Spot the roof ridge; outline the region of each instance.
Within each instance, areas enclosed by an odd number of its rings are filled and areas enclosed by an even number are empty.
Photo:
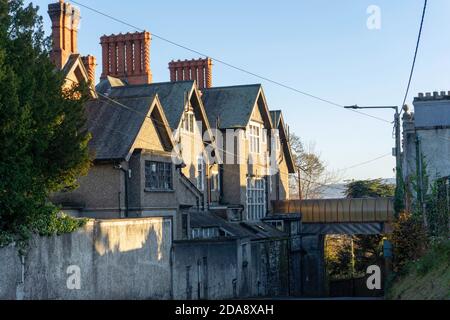
[[[207,91],[221,89],[237,88],[246,87],[254,87],[259,86],[257,87],[262,87],[262,84],[248,84],[244,85],[233,85],[229,86],[213,87],[205,89],[202,90]]]
[[[174,85],[178,83],[194,83],[194,80],[185,80],[183,81],[179,81],[173,82],[169,81],[165,82],[157,82],[146,84],[128,84],[124,86],[118,87],[121,88],[130,88],[145,87],[149,87],[159,85],[167,85],[172,84]]]

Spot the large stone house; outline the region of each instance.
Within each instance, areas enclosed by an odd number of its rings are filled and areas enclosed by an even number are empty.
[[[79,188],[74,191],[54,194],[51,200],[60,205],[64,211],[78,217],[109,219],[160,217],[172,220],[173,276],[174,297],[183,298],[225,298],[260,295],[286,295],[298,291],[299,282],[290,287],[288,283],[298,272],[298,249],[290,243],[299,233],[300,216],[286,217],[272,213],[271,201],[289,199],[288,177],[295,169],[289,145],[289,132],[280,111],[270,112],[261,84],[221,87],[212,87],[212,62],[210,58],[185,61],[173,61],[169,64],[170,82],[154,83],[150,65],[150,33],[143,32],[105,36],[101,37],[102,53],[102,74],[96,88],[92,87],[92,99],[85,105],[88,129],[92,136],[89,146],[94,161],[88,175],[79,179]],[[68,86],[78,82],[95,82],[95,57],[82,58],[76,51],[77,24],[64,21],[75,15],[74,22],[80,13],[68,4],[61,1],[48,7],[52,21],[53,48],[52,57],[56,67],[67,74]]]

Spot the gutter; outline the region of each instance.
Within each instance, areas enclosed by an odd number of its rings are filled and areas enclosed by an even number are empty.
[[[119,164],[114,166],[114,169],[122,171],[124,174],[124,182],[125,192],[124,190],[125,196],[124,194],[125,200],[125,218],[128,218],[129,216],[129,206],[128,187],[128,180],[131,172],[128,170],[124,169],[122,165]],[[119,209],[120,211],[120,207],[119,205]]]

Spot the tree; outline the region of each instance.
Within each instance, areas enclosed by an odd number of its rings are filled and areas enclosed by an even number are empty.
[[[345,193],[347,198],[369,198],[386,197],[390,197],[394,196],[395,186],[391,184],[384,183],[382,179],[375,179],[373,180],[367,180],[351,181],[346,184],[346,191]]]
[[[70,91],[62,92],[64,78],[61,72],[56,72],[49,58],[49,39],[44,37],[42,17],[38,15],[38,8],[32,5],[24,6],[23,0],[0,0],[0,183],[0,245],[13,241],[24,242],[33,232],[47,235],[73,231],[81,223],[68,217],[58,215],[58,209],[48,201],[49,195],[64,188],[75,188],[77,176],[86,174],[90,164],[88,148],[89,134],[85,129],[84,104],[88,98],[87,85],[74,86]]]
[[[323,191],[327,184],[333,183],[337,180],[334,175],[326,171],[326,165],[315,150],[315,146],[313,143],[309,144],[306,148],[300,138],[292,132],[290,135],[290,142],[293,158],[297,173],[291,176],[290,186],[291,194],[297,194],[299,197],[299,190],[301,193],[301,197],[304,199],[321,198]]]

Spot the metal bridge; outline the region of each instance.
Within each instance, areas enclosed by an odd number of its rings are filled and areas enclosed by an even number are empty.
[[[293,200],[273,201],[273,211],[276,213],[301,213],[302,219],[302,233],[321,234],[382,234],[390,232],[390,224],[394,219],[394,211],[393,198],[372,198],[350,199],[344,199]]]

